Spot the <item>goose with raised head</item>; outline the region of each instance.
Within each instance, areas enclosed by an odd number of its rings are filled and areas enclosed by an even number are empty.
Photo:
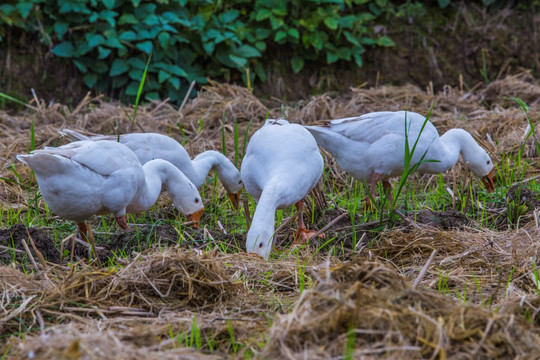
[[[205,151],[197,156],[192,160],[183,146],[175,140],[168,136],[156,133],[138,133],[124,134],[119,136],[113,136],[99,135],[90,137],[69,129],[65,129],[59,133],[71,140],[103,140],[118,141],[132,150],[136,155],[141,163],[144,164],[151,160],[158,159],[162,159],[167,161],[174,165],[188,177],[199,190],[203,184],[211,170],[215,170],[229,197],[234,208],[238,207],[241,192],[243,188],[240,174],[238,170],[230,160],[220,152],[212,150]]]
[[[264,126],[253,134],[248,144],[245,156],[242,163],[241,174],[246,190],[256,201],[257,205],[247,237],[246,248],[247,252],[256,254],[263,258],[268,259],[272,250],[275,216],[276,209],[281,209],[296,204],[299,213],[298,222],[298,230],[295,237],[295,242],[304,242],[316,232],[306,230],[302,215],[302,200],[317,183],[322,174],[323,168],[323,160],[315,140],[308,131],[299,125],[280,120],[267,120]]]
[[[408,111],[366,113],[361,116],[332,120],[321,126],[305,126],[312,134],[320,146],[333,155],[342,169],[358,180],[369,182],[371,198],[375,198],[377,182],[381,181],[386,192],[391,192],[392,186],[388,180],[390,177],[401,176],[404,170],[405,146],[405,130],[407,126],[407,137],[411,150],[417,138],[418,140],[410,165],[411,166],[421,161],[422,157],[430,162],[422,162],[418,168],[418,172],[435,174],[447,171],[456,163],[461,155],[463,161],[468,162],[472,172],[481,179],[488,192],[492,192],[494,188],[493,177],[495,170],[492,160],[487,153],[474,139],[471,134],[462,129],[452,129],[440,136],[435,126],[420,114]],[[372,205],[369,195],[366,199],[367,206]]]
[[[204,208],[199,194],[196,188],[186,176],[169,162],[162,160],[149,161],[143,167],[132,151],[122,144],[110,141],[79,141],[56,148],[47,147],[27,155],[17,155],[17,159],[27,165],[35,172],[39,188],[44,200],[52,211],[63,218],[76,221],[82,236],[88,239],[92,236],[85,221],[93,215],[112,213],[120,227],[127,229],[126,212],[141,212],[150,208],[157,200],[162,188],[166,190],[177,208],[190,220],[194,220],[197,227]]]

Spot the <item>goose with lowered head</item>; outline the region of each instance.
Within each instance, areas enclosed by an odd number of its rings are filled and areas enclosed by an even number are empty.
[[[421,162],[418,172],[435,174],[447,171],[458,161],[460,155],[475,175],[481,178],[488,192],[492,192],[494,188],[493,176],[495,171],[493,163],[486,151],[475,141],[471,134],[462,129],[451,129],[441,136],[433,124],[427,120],[424,128],[425,117],[417,113],[406,111],[388,112],[390,111],[368,113],[361,116],[332,120],[322,126],[305,126],[315,138],[320,146],[334,156],[341,168],[356,179],[369,182],[371,198],[375,198],[377,182],[382,182],[384,189],[390,193],[392,187],[387,178],[403,175],[404,167],[405,145],[405,121],[407,125],[407,134],[410,150],[418,138],[418,141],[410,165],[411,166],[419,162],[425,153],[424,160],[433,160],[429,162]],[[369,196],[365,199],[367,206],[372,205]]]
[[[158,159],[162,159],[167,161],[174,165],[188,177],[199,190],[203,184],[211,170],[215,170],[227,193],[234,208],[238,207],[241,192],[243,188],[240,174],[238,170],[228,158],[218,151],[210,150],[201,153],[192,160],[183,146],[175,140],[168,136],[156,133],[138,133],[124,134],[119,136],[112,136],[100,135],[89,137],[72,130],[64,129],[61,134],[72,140],[103,140],[118,141],[128,147],[135,153],[141,163],[144,164],[151,160]]]
[[[250,253],[254,253],[267,260],[271,253],[274,234],[275,209],[281,209],[296,204],[299,213],[298,222],[298,230],[295,237],[295,242],[306,242],[315,232],[306,229],[302,216],[302,200],[317,183],[322,174],[323,168],[323,161],[316,142],[309,132],[300,125],[292,124],[285,120],[270,120],[266,121],[265,125],[253,134],[248,144],[245,156],[242,163],[241,174],[246,190],[256,200],[257,205],[247,237],[246,250]]]
[[[163,186],[176,207],[189,219],[195,221],[197,227],[204,208],[199,194],[196,188],[186,176],[169,162],[162,160],[149,161],[143,167],[132,151],[122,144],[110,141],[79,141],[56,148],[46,148],[27,155],[17,155],[18,160],[26,164],[35,172],[39,188],[44,200],[52,211],[63,218],[75,221],[83,237],[91,240],[92,235],[85,221],[93,215],[112,213],[120,227],[127,229],[126,212],[135,213],[147,210],[156,202]]]

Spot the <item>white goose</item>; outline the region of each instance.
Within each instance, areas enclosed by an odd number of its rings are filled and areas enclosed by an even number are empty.
[[[147,210],[156,202],[163,186],[180,212],[196,222],[197,227],[204,208],[199,194],[194,185],[175,167],[165,160],[153,160],[142,166],[133,152],[127,147],[119,143],[110,141],[80,141],[56,148],[46,148],[27,155],[17,155],[17,159],[27,165],[35,172],[39,188],[44,200],[52,211],[63,218],[76,221],[82,236],[91,240],[92,235],[85,222],[91,215],[112,213],[121,227],[127,230],[126,211],[135,213]]]
[[[490,192],[494,190],[493,176],[495,168],[488,154],[474,139],[468,132],[462,129],[451,129],[441,136],[432,123],[428,121],[420,135],[425,119],[422,115],[412,112],[399,111],[395,112],[374,112],[355,117],[332,120],[323,126],[306,126],[316,139],[318,144],[334,156],[341,168],[357,179],[369,181],[371,198],[375,197],[376,184],[380,180],[388,193],[392,187],[388,178],[402,175],[404,168],[405,142],[405,119],[407,123],[409,145],[411,150],[418,136],[419,138],[410,166],[419,162],[425,153],[424,159],[437,160],[433,162],[424,162],[418,167],[418,172],[437,174],[448,170],[458,161],[460,154],[465,162],[469,162],[469,167],[475,175],[481,178],[486,188]],[[366,202],[368,206],[373,204]]]
[[[247,252],[256,254],[266,259],[270,256],[274,234],[274,223],[276,209],[287,208],[295,203],[300,214],[297,234],[294,239],[308,240],[309,233],[304,225],[301,212],[303,199],[317,183],[323,171],[323,161],[316,142],[312,135],[301,126],[296,124],[290,124],[285,120],[267,120],[264,126],[253,134],[250,140],[242,163],[241,174],[247,192],[253,196],[257,203],[251,226],[248,232],[246,248]]]
[[[137,156],[142,165],[153,159],[162,159],[171,163],[183,172],[193,183],[199,190],[202,186],[210,171],[216,170],[219,178],[228,194],[234,208],[237,208],[240,196],[243,186],[239,172],[230,160],[220,152],[211,150],[201,153],[192,160],[182,145],[175,140],[165,135],[154,133],[133,133],[120,135],[120,141],[134,152]],[[59,133],[73,140],[105,140],[118,141],[118,137],[101,135],[89,137],[69,129],[65,129]]]

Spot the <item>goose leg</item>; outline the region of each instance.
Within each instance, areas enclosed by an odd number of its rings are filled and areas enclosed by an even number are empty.
[[[364,206],[365,210],[369,211],[374,210],[375,206],[373,202],[375,200],[376,196],[377,183],[380,181],[381,176],[382,175],[376,172],[373,172],[371,176],[370,181],[369,188],[370,186],[369,193],[370,195],[366,196],[365,200],[365,204]]]
[[[383,180],[382,182],[383,188],[385,192],[390,205],[391,208],[393,204],[392,189],[392,184],[387,180]]]
[[[77,223],[79,231],[83,240],[87,241],[91,246],[92,250],[94,253],[99,264],[101,265],[101,262],[93,236],[93,235],[90,224],[85,223],[87,222],[83,222],[81,223]]]
[[[303,218],[303,200],[301,200],[295,204],[298,212],[298,229],[294,237],[293,245],[303,245],[307,243],[317,232],[313,230],[308,230],[305,225]]]
[[[128,227],[126,216],[124,215],[125,216],[116,217],[116,220],[119,226],[124,229],[126,230],[129,229],[129,225]]]

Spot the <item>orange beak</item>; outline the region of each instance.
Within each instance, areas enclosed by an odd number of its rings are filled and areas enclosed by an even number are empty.
[[[485,176],[481,179],[485,187],[489,194],[495,190],[494,180],[493,182],[493,177],[495,173],[495,167],[493,167],[491,171]]]
[[[242,191],[241,189],[238,193],[229,193],[228,195],[232,204],[232,205],[234,209],[238,209],[238,207],[240,199],[240,195]]]
[[[186,216],[189,221],[193,221],[195,222],[193,226],[196,228],[199,228],[200,222],[201,217],[204,211],[204,208],[203,208],[198,211],[192,214]]]
[[[257,254],[256,253],[248,252],[248,255],[259,259],[264,260],[264,258]]]

